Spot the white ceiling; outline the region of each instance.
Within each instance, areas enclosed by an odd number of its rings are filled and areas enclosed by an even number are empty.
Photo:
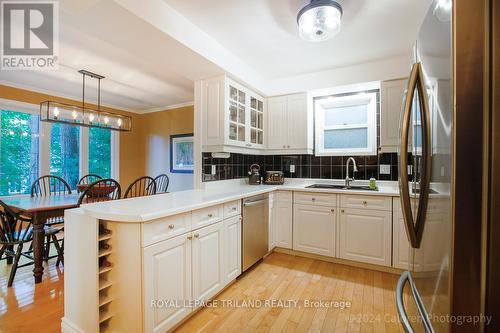
[[[320,43],[312,43],[301,40],[297,31],[296,16],[299,10],[310,1],[304,0],[213,0],[208,1],[192,0],[163,0],[200,28],[214,38],[267,79],[273,79],[320,71],[383,59],[388,57],[403,56],[409,57],[411,48],[419,26],[430,1],[415,0],[344,0],[339,1],[343,7],[343,13],[341,32],[330,40]]]
[[[81,98],[81,76],[76,70],[85,69],[107,76],[102,82],[102,104],[141,113],[193,101],[193,81],[227,72],[265,94],[276,94],[313,88],[321,88],[364,78],[368,81],[382,79],[379,72],[382,68],[390,76],[398,76],[401,70],[390,71],[392,67],[406,70],[406,63],[400,59],[409,59],[410,50],[425,11],[431,0],[348,0],[340,1],[344,8],[343,26],[340,33],[331,40],[317,44],[303,41],[297,36],[296,14],[307,0],[162,0],[66,0],[60,2],[60,69],[56,71],[2,71],[0,82],[77,99]],[[362,75],[373,68],[381,69],[370,77]],[[88,98],[95,98],[89,85]]]
[[[106,76],[102,81],[102,104],[137,112],[185,103],[193,100],[193,80],[223,73],[220,68],[115,3],[111,1],[88,1],[66,0],[60,3],[60,37],[59,70],[51,71],[2,71],[0,82],[11,85],[71,98],[81,99],[82,87],[82,76],[77,71],[82,68]],[[89,102],[95,102],[96,91],[94,80],[87,80],[87,89],[86,94]]]

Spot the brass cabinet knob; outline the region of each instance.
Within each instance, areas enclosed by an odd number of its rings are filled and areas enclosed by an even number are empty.
[[[334,213],[336,211],[333,209],[331,209],[331,212]]]
[[[344,210],[342,208],[341,213],[344,213]]]
[[[208,217],[211,218],[213,217],[213,214],[208,214]]]
[[[363,204],[366,205],[367,203],[367,201],[363,201]]]
[[[317,199],[313,197],[313,198],[310,199],[313,201],[315,201]]]
[[[192,236],[190,235],[188,236],[187,237],[188,240],[192,240]]]
[[[172,224],[171,224],[167,227],[170,229],[174,229],[174,225]]]
[[[196,238],[199,238],[199,234],[194,234],[195,239]]]

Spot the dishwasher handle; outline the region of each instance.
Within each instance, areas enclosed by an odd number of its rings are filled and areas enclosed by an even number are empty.
[[[246,207],[250,207],[258,205],[262,205],[261,204],[266,202],[269,199],[264,199],[260,200],[252,201],[248,202],[244,202],[244,206]]]

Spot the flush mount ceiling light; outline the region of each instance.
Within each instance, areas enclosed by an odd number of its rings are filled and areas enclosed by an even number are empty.
[[[342,13],[343,13],[341,5],[337,2],[332,0],[311,0],[311,2],[300,10],[297,16],[297,21],[299,28],[299,35],[303,40],[317,42],[328,40],[340,31]]]

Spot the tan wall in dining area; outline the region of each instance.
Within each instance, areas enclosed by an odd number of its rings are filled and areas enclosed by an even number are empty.
[[[120,138],[119,180],[122,186],[126,188],[127,185],[135,179],[145,174],[145,150],[144,137],[141,115],[131,113],[121,110],[105,107],[101,107],[102,110],[132,116],[132,132],[120,132],[119,136]],[[4,85],[0,85],[0,98],[18,101],[37,105],[44,101],[49,100],[65,103],[78,104],[82,102],[23,89],[16,88]],[[89,103],[89,107],[94,107],[96,106]]]
[[[169,191],[179,191],[193,188],[193,174],[170,173],[170,135],[193,133],[194,121],[194,110],[193,105],[179,108],[162,111],[141,115],[145,148],[145,168],[146,174],[153,176],[163,173],[167,173],[170,179]]]

